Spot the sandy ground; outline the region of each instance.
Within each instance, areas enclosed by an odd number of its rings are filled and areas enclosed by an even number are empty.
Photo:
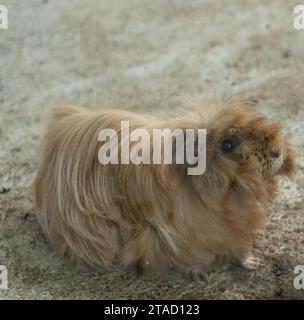
[[[303,213],[304,169],[303,144],[304,128],[304,32],[293,29],[293,6],[300,1],[211,1],[152,1],[148,0],[94,1],[1,0],[9,9],[9,30],[0,30],[0,261],[9,271],[9,290],[0,290],[0,297],[12,299],[60,298],[96,298],[100,299],[121,298],[235,299],[269,298],[278,299],[304,299],[304,291],[293,288],[294,266],[304,264],[304,217]],[[233,96],[258,100],[257,109],[283,125],[286,133],[298,152],[298,171],[293,180],[282,179],[279,195],[271,211],[266,231],[258,237],[255,245],[265,262],[265,266],[254,272],[248,272],[234,266],[212,272],[202,280],[190,281],[175,273],[164,276],[149,275],[137,277],[131,274],[103,274],[77,269],[67,260],[56,255],[45,241],[35,218],[31,188],[37,161],[35,156],[41,128],[41,115],[53,105],[63,102],[86,106],[117,107],[135,110],[173,109],[181,106],[189,98],[198,100],[212,92],[221,100]]]

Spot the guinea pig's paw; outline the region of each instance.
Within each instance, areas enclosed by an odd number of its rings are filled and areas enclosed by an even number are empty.
[[[195,270],[188,270],[184,272],[184,275],[186,279],[193,281],[198,281],[202,280],[205,281],[206,279],[204,270],[199,270],[193,269]]]
[[[260,267],[264,266],[263,260],[255,256],[252,255],[245,258],[245,259],[241,261],[242,266],[246,269],[249,270],[256,270]]]

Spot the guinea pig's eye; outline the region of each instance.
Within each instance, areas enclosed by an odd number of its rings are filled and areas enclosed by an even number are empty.
[[[236,143],[231,139],[226,139],[222,141],[221,146],[221,151],[225,154],[229,154],[233,152],[236,147]]]

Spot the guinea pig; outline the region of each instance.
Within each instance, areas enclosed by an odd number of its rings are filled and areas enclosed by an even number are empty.
[[[264,225],[268,207],[274,199],[277,188],[277,176],[282,175],[290,176],[294,171],[294,156],[291,148],[284,138],[280,127],[254,111],[246,103],[240,102],[218,107],[199,108],[175,117],[161,120],[155,116],[115,110],[88,110],[76,107],[61,106],[54,109],[42,140],[38,171],[34,184],[34,189],[37,217],[48,240],[57,251],[77,262],[102,270],[127,270],[133,268],[143,271],[164,271],[175,270],[187,273],[201,274],[219,259],[237,260],[246,268],[256,268],[259,262],[252,254],[252,244],[257,232]],[[206,129],[205,153],[206,161],[205,173],[198,175],[187,175],[187,169],[192,164],[132,164],[101,164],[97,156],[106,141],[99,141],[98,136],[101,129],[111,129],[121,134],[121,121],[129,121],[130,129],[146,128],[150,135],[152,128],[179,128]],[[130,141],[120,139],[119,154]]]

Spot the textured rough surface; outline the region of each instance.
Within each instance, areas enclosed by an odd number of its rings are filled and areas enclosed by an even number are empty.
[[[101,299],[114,298],[195,298],[249,299],[253,298],[304,299],[304,291],[293,289],[294,267],[304,263],[304,214],[303,210],[304,174],[304,122],[304,32],[293,29],[293,7],[298,2],[282,0],[274,1],[219,1],[156,1],[136,0],[114,1],[93,1],[1,0],[9,9],[9,30],[0,30],[0,264],[7,266],[9,271],[9,290],[0,290],[0,298],[97,298]],[[294,145],[298,155],[298,172],[292,181],[282,179],[280,193],[270,213],[266,230],[258,238],[255,245],[266,265],[253,273],[233,266],[211,272],[202,280],[186,280],[180,274],[135,276],[131,274],[103,274],[77,269],[65,259],[57,256],[47,244],[37,223],[34,213],[31,186],[36,166],[36,150],[40,134],[42,116],[51,106],[62,102],[86,106],[118,107],[135,110],[180,108],[190,97],[195,101],[214,93],[219,100],[235,96],[258,100],[257,109],[282,124],[287,135]]]

